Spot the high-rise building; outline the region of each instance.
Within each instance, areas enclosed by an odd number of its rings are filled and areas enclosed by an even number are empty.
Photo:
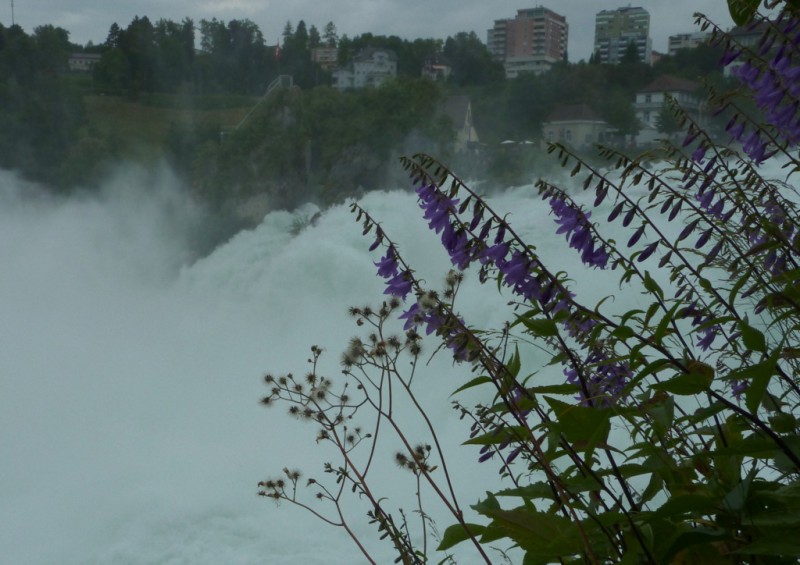
[[[496,20],[493,28],[487,31],[487,46],[494,59],[504,63],[507,78],[514,78],[523,72],[543,73],[555,63],[567,59],[568,26],[566,18],[546,8],[541,6],[527,9],[519,9],[515,18]]]
[[[636,47],[638,59],[647,64],[651,63],[652,42],[649,34],[650,22],[650,15],[644,8],[627,6],[613,10],[604,10],[596,14],[594,57],[601,63],[617,64],[622,60],[631,43]]]

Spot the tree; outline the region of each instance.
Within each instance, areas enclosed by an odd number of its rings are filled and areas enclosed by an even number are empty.
[[[313,49],[319,47],[321,43],[321,38],[318,29],[313,25],[309,27],[308,38],[308,45],[309,49]]]
[[[201,20],[201,43],[204,53],[204,60],[202,65],[205,88],[215,90],[223,90],[243,94],[263,94],[263,89],[275,73],[275,62],[271,51],[267,47],[262,33],[256,24],[250,20],[232,20],[226,25],[223,21],[213,20]]]
[[[120,38],[122,32],[118,24],[115,21],[110,27],[104,45],[105,47],[110,48],[120,47]]]
[[[600,113],[604,118],[617,132],[623,139],[628,136],[635,137],[641,129],[641,124],[636,116],[634,107],[630,97],[627,93],[617,87],[606,93],[606,98],[600,102]]]
[[[73,47],[69,41],[69,32],[62,28],[53,26],[48,24],[34,28],[34,39],[37,45],[40,62],[40,69],[53,73],[65,72],[67,66],[68,56]]]
[[[329,22],[324,26],[323,37],[327,47],[336,47],[338,43],[339,39],[336,26],[331,22]]]
[[[631,40],[627,45],[623,55],[620,61],[621,64],[625,64],[627,65],[642,62],[639,53],[638,49],[635,42]]]
[[[292,43],[295,49],[299,51],[307,51],[308,47],[308,43],[309,37],[306,25],[304,21],[300,20],[298,23],[294,33],[292,37]]]
[[[666,134],[671,138],[673,135],[681,130],[680,121],[676,114],[675,110],[671,108],[667,102],[665,102],[658,115],[656,124],[658,132]]]
[[[155,30],[149,18],[136,16],[121,35],[120,40],[120,48],[127,58],[130,71],[130,78],[129,93],[135,97],[141,92],[154,92],[156,85],[155,77],[156,73],[157,47],[155,41]]]
[[[282,33],[282,36],[285,42],[291,38],[293,36],[294,32],[294,28],[291,22],[287,20]]]
[[[447,38],[444,45],[443,52],[451,63],[453,69],[451,80],[460,86],[473,85],[485,85],[502,80],[505,73],[502,65],[493,60],[490,53],[474,32],[460,32],[453,36]]]

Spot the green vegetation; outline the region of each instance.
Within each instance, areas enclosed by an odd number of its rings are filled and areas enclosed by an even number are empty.
[[[542,124],[560,104],[587,104],[622,135],[635,135],[640,127],[631,105],[636,91],[665,72],[694,80],[707,76],[719,84],[718,51],[705,46],[647,65],[630,57],[619,65],[559,64],[547,73],[505,80],[504,71],[474,33],[461,32],[445,39],[404,39],[367,33],[355,37],[339,36],[332,21],[321,32],[313,25],[287,23],[280,46],[268,46],[258,26],[249,20],[152,21],[137,16],[124,28],[114,22],[102,46],[70,44],[67,30],[45,25],[28,35],[18,26],[0,29],[0,165],[59,190],[96,186],[114,163],[128,161],[151,163],[165,159],[207,201],[221,210],[235,208],[252,198],[266,199],[271,207],[292,207],[308,199],[323,203],[397,182],[396,156],[421,149],[439,154],[452,166],[500,186],[528,182],[531,168],[545,160],[540,146]],[[398,79],[375,89],[344,92],[331,89],[331,73],[312,61],[311,50],[318,46],[337,47],[340,66],[367,47],[392,49],[397,58]],[[443,110],[447,97],[467,95],[481,143],[480,154],[457,154],[453,147],[456,126]],[[451,75],[438,83],[420,79],[422,65],[434,55],[451,65]],[[68,54],[84,52],[100,57],[91,74],[68,71]],[[277,90],[264,98],[268,85],[280,75],[291,75],[294,88]],[[505,140],[527,141],[525,146],[502,145]]]

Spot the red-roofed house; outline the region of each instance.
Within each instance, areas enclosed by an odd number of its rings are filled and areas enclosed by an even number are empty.
[[[658,121],[668,95],[677,100],[681,107],[694,119],[702,122],[703,118],[704,97],[699,83],[670,75],[662,75],[641,90],[637,92],[634,107],[642,128],[637,138],[638,143],[650,143],[659,138],[666,136],[658,131]]]
[[[586,149],[597,143],[605,143],[612,139],[614,132],[607,122],[586,104],[558,106],[549,116],[547,120],[542,125],[542,133],[544,142],[560,142],[578,149]]]

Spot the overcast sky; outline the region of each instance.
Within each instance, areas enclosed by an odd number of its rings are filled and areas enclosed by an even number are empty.
[[[460,31],[475,31],[485,43],[487,30],[495,19],[514,17],[517,9],[533,7],[538,3],[515,0],[182,0],[14,0],[15,22],[29,32],[39,25],[49,23],[70,30],[72,42],[83,44],[90,40],[96,43],[104,42],[110,25],[115,22],[124,28],[136,16],[147,16],[153,21],[163,18],[179,21],[187,16],[197,21],[214,17],[225,21],[248,18],[257,23],[269,44],[277,42],[287,20],[295,24],[301,19],[321,30],[328,21],[334,22],[340,34],[352,36],[367,32],[386,35],[396,35],[407,39],[424,38],[445,38]],[[633,5],[645,7],[651,14],[651,34],[654,50],[666,52],[668,35],[695,31],[692,14],[697,11],[704,13],[726,29],[732,25],[725,0],[641,0]],[[592,50],[595,13],[605,9],[613,9],[628,4],[611,0],[555,0],[543,5],[565,16],[569,24],[569,56],[572,61],[588,58]],[[0,22],[7,26],[11,23],[11,0],[0,0],[5,4],[0,11]]]

